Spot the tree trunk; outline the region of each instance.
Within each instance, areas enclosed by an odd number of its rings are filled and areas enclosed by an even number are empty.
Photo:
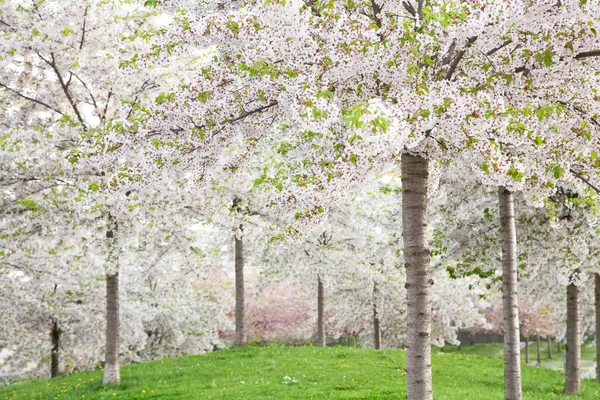
[[[560,353],[562,349],[561,350],[561,345],[560,340],[557,339],[557,352],[560,356]]]
[[[594,274],[595,280],[595,312],[596,336],[596,378],[597,382],[600,382],[600,276],[599,272]]]
[[[106,323],[106,339],[104,375],[104,384],[116,384],[120,383],[120,361],[119,359],[120,345],[119,331],[120,327],[119,304],[119,282],[118,273],[106,276],[106,302],[107,306]]]
[[[378,351],[381,347],[381,335],[380,322],[379,317],[377,311],[377,285],[378,284],[374,283],[373,290],[373,317],[374,339],[374,346]]]
[[[54,318],[52,323],[51,338],[51,342],[52,346],[51,353],[51,364],[50,368],[51,378],[56,377],[60,375],[59,370],[59,357],[60,335],[60,330],[58,326],[58,321]]]
[[[319,275],[318,277],[318,295],[317,302],[318,300],[317,309],[318,313],[317,320],[317,346],[321,347],[325,347],[326,345],[325,322],[324,317],[324,289],[322,281]]]
[[[433,282],[430,269],[430,253],[427,237],[427,200],[429,169],[428,159],[403,153],[401,161],[402,183],[402,225],[405,256],[407,299],[407,353],[406,358],[407,380],[407,400],[432,400],[431,340],[431,324],[432,314],[431,295]]]
[[[503,273],[502,277],[503,299],[504,345],[504,391],[506,400],[522,400],[521,386],[520,341],[518,302],[516,232],[513,194],[507,189],[500,187],[499,192],[501,234],[502,238],[502,255]]]
[[[525,363],[528,364],[529,364],[529,336],[526,336],[525,339]]]
[[[244,346],[246,342],[245,325],[245,299],[244,276],[243,240],[235,235],[235,304],[236,346],[240,347]],[[240,230],[243,228],[240,225]]]
[[[551,360],[552,358],[552,348],[551,337],[549,336],[547,337],[548,353],[548,359]]]
[[[540,365],[541,365],[541,341],[539,333],[537,336],[536,342],[537,340],[537,364]]]
[[[375,349],[379,350],[381,347],[381,341],[380,322],[377,313],[376,307],[374,305],[373,309],[374,333],[374,343]]]
[[[580,392],[580,358],[581,354],[580,333],[580,304],[579,287],[570,283],[567,287],[567,347],[566,360],[565,383],[564,388],[565,394],[575,394]]]

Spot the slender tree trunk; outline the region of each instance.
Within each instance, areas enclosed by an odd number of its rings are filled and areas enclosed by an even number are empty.
[[[318,276],[317,310],[318,314],[317,319],[317,346],[324,347],[326,346],[325,319],[324,321],[324,300],[325,302],[324,293],[324,287],[320,276]]]
[[[595,312],[596,336],[596,378],[597,382],[600,382],[600,276],[599,272],[594,274],[595,280]]]
[[[564,388],[565,394],[575,394],[580,392],[580,360],[581,354],[580,331],[580,288],[572,283],[567,286],[567,347],[566,360],[565,383]]]
[[[529,336],[526,336],[525,339],[525,363],[528,364],[529,364]]]
[[[104,384],[116,384],[120,383],[120,362],[119,358],[120,346],[120,339],[119,292],[119,280],[118,273],[106,276],[106,294],[107,298],[106,302],[107,306],[106,323],[106,339],[104,375]]]
[[[560,340],[557,339],[557,352],[560,356],[560,353],[562,349],[561,350],[561,345]]]
[[[549,336],[547,337],[548,355],[548,359],[552,360],[552,348],[551,337]]]
[[[52,378],[60,375],[59,368],[59,357],[60,335],[60,331],[57,320],[53,319],[52,325],[51,336],[51,342],[52,346],[51,355],[51,366],[50,370]]]
[[[374,305],[373,310],[374,334],[374,343],[375,349],[379,350],[381,347],[381,339],[380,322],[377,313],[376,307]]]
[[[374,346],[378,351],[381,347],[381,335],[380,322],[379,317],[377,311],[377,285],[378,284],[374,283],[373,290],[373,317],[374,339]]]
[[[403,153],[401,162],[402,180],[402,222],[405,258],[407,298],[408,302],[407,319],[407,354],[406,358],[407,378],[407,400],[431,400],[433,395],[432,386],[431,353],[431,320],[432,316],[431,295],[433,282],[430,269],[430,253],[427,237],[427,197],[429,172],[428,159]]]
[[[540,365],[541,365],[541,341],[540,336],[538,333],[536,341],[537,343],[537,364]]]
[[[522,400],[521,386],[520,341],[518,299],[516,233],[513,194],[507,189],[500,187],[499,192],[501,234],[502,238],[502,255],[503,273],[502,277],[503,287],[503,319],[505,332],[504,337],[504,391],[506,400]]]
[[[236,346],[240,347],[244,346],[246,342],[245,323],[245,298],[244,273],[243,238],[238,238],[236,234],[235,239],[235,298],[236,302],[235,313],[236,335]],[[242,228],[240,225],[240,231]]]

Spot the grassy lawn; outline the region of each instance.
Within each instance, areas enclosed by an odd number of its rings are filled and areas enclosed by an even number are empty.
[[[230,349],[204,355],[126,366],[122,368],[122,385],[103,388],[101,371],[91,371],[49,380],[24,382],[0,389],[0,400],[33,399],[215,399],[398,399],[405,398],[406,379],[404,375],[405,353],[399,350],[379,351],[341,347],[330,348],[298,347],[250,347],[242,349]],[[435,399],[503,399],[503,382],[502,359],[498,357],[482,357],[466,353],[466,348],[476,346],[463,346],[463,353],[432,353]],[[563,378],[561,373],[548,369],[523,366],[523,390],[525,399],[555,399],[561,397]],[[600,385],[591,380],[584,380],[582,386],[583,392],[580,398],[594,398],[599,396]]]
[[[444,351],[447,353],[458,353],[488,357],[503,357],[503,343],[488,343],[486,344],[463,345],[459,352],[456,346],[445,346]],[[562,371],[564,367],[563,364],[563,353],[556,353],[556,343],[552,342],[552,360],[548,359],[547,342],[542,340],[540,349],[541,357],[541,367],[556,369]],[[595,363],[596,356],[595,351],[595,347],[587,347],[588,342],[581,347],[581,364],[582,372],[591,370]],[[530,365],[535,366],[537,363],[537,349],[535,341],[529,343]],[[525,350],[521,348],[521,359],[524,364],[525,361]],[[434,351],[440,351],[436,347]]]

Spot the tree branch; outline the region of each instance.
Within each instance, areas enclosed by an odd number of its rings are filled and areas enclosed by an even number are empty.
[[[76,105],[71,93],[68,88],[68,86],[64,80],[62,75],[57,67],[55,58],[54,53],[50,53],[51,57],[51,60],[48,60],[39,53],[36,54],[55,71],[54,72],[58,79],[62,89],[69,103],[74,111],[76,115],[78,120],[82,126],[84,130],[87,130],[87,127]]]
[[[227,121],[228,124],[231,124],[243,119],[247,118],[247,117],[257,113],[259,113],[273,107],[279,103],[276,101],[272,101],[272,102],[264,106],[262,106],[258,108],[251,111],[245,112],[240,115],[239,116]]]
[[[40,105],[61,115],[62,116],[66,115],[65,114],[54,107],[44,102],[28,96],[21,93],[16,90],[15,90],[0,82],[0,87],[4,88],[9,91],[24,99],[35,103]]]
[[[571,168],[569,171],[570,172],[576,177],[585,183],[591,188],[598,194],[600,194],[600,188],[599,188],[593,184],[586,178],[582,175]]]
[[[494,54],[512,43],[512,40],[508,40],[506,41],[497,47],[487,52],[487,56],[490,56]]]
[[[93,94],[87,85],[77,74],[73,73],[72,73],[75,77],[84,87],[89,93],[93,104],[96,110],[98,110],[98,105],[95,98]]]
[[[84,14],[82,28],[82,32],[80,41],[79,50],[82,50],[84,44],[86,29],[86,22],[89,6],[88,4],[85,9]]]
[[[410,2],[406,1],[403,1],[402,3],[404,7],[409,13],[412,17],[416,17],[417,13],[417,12]]]
[[[472,45],[477,39],[477,37],[469,37],[466,45],[464,49],[457,53],[448,70],[446,74],[445,79],[448,80],[452,79],[453,76],[459,64],[463,58],[465,54],[467,49],[472,46]]]
[[[582,59],[594,57],[600,57],[600,50],[595,50],[591,51],[583,52],[577,54],[574,58],[578,60]]]

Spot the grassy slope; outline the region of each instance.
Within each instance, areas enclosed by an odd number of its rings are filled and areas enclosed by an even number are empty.
[[[489,357],[503,357],[503,343],[491,343],[487,344],[462,345],[461,353]],[[541,341],[540,356],[541,354],[541,366],[545,368],[551,368],[563,371],[564,366],[563,353],[556,354],[556,343],[552,343],[552,360],[548,360],[547,341]],[[595,353],[595,347],[588,347],[589,340],[581,349],[581,364],[582,372],[591,370],[595,363],[596,354]],[[535,366],[537,362],[537,350],[535,342],[530,342],[530,346],[529,350],[530,356],[530,365]],[[447,346],[443,349],[448,353],[458,353],[457,346]],[[521,359],[524,364],[525,361],[525,351],[521,348]]]
[[[24,382],[0,389],[0,400],[27,399],[204,399],[398,399],[405,398],[406,380],[404,376],[405,353],[401,351],[379,351],[339,347],[322,349],[310,347],[286,348],[282,347],[250,348],[226,350],[199,356],[165,360],[122,367],[122,385],[106,388],[101,385],[102,371],[92,371],[45,381]],[[439,354],[433,351],[435,399],[503,399],[502,359],[498,357],[483,357],[464,354]],[[561,373],[547,369],[523,366],[523,389],[526,399],[556,399],[562,388],[563,378]],[[585,379],[582,386],[584,398],[596,398],[600,390],[600,384]]]

